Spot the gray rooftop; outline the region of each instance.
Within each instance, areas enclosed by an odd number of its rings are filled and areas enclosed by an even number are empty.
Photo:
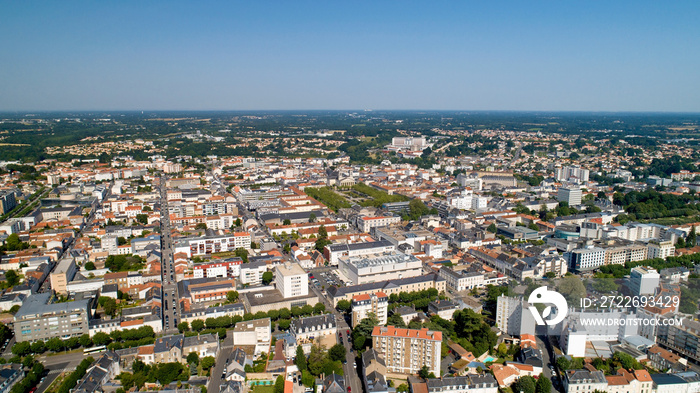
[[[87,313],[89,309],[89,300],[78,300],[71,302],[48,304],[52,295],[51,293],[40,293],[29,296],[24,302],[15,316],[15,320],[25,317],[32,317],[43,314],[52,313],[67,313],[77,311],[84,311]]]

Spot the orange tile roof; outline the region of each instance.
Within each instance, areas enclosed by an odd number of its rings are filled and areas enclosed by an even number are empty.
[[[417,338],[438,341],[442,341],[442,332],[436,331],[431,331],[426,328],[420,329],[421,330],[413,329],[397,328],[390,325],[385,327],[375,326],[372,333],[372,336],[392,337]]]

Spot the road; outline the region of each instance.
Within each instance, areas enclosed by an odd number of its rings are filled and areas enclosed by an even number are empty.
[[[165,334],[178,334],[177,324],[180,320],[180,309],[178,289],[175,275],[171,231],[167,202],[166,177],[162,176],[160,180],[161,201],[160,199],[161,221],[162,261],[163,303],[163,330]]]
[[[82,360],[88,357],[81,352],[76,352],[49,356],[43,355],[38,357],[37,360],[44,365],[46,376],[43,382],[40,382],[37,386],[37,392],[40,393],[44,392],[58,376],[65,372],[71,372],[75,370]],[[97,359],[102,354],[92,354],[93,358]]]
[[[222,376],[224,369],[229,363],[234,347],[233,342],[233,330],[227,332],[226,338],[221,346],[220,351],[217,357],[215,365],[211,370],[209,382],[207,388],[207,392],[214,393],[219,393],[220,389],[220,386],[223,382]]]
[[[339,338],[342,338],[342,342],[346,349],[346,363],[343,367],[344,373],[345,384],[350,387],[353,393],[360,393],[363,391],[361,379],[360,379],[357,368],[355,368],[355,360],[356,353],[353,351],[351,343],[347,333],[351,328],[341,313],[335,309],[335,308],[326,297],[322,295],[321,291],[316,287],[311,285],[312,289],[326,307],[326,309],[331,311],[335,315]]]

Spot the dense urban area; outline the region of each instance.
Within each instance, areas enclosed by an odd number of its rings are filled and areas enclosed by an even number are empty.
[[[464,112],[292,111],[288,112],[34,113],[0,114],[0,393],[176,392],[199,393],[551,393],[700,393],[700,246],[695,228],[700,224],[700,116],[676,114]],[[563,296],[567,306],[553,309],[537,299],[543,294]],[[548,326],[537,319],[555,317],[562,322]]]

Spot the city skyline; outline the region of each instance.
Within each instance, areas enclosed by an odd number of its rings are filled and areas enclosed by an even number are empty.
[[[699,45],[700,29],[695,22],[700,6],[690,1],[670,4],[621,2],[613,4],[522,4],[432,3],[330,4],[313,2],[260,4],[212,3],[204,5],[181,2],[146,4],[131,2],[115,5],[80,2],[59,3],[44,2],[27,4],[5,3],[0,31],[7,41],[2,56],[4,72],[0,74],[0,111],[129,110],[345,110],[350,109],[399,110],[700,112],[699,74],[695,71],[700,55],[692,49]]]

